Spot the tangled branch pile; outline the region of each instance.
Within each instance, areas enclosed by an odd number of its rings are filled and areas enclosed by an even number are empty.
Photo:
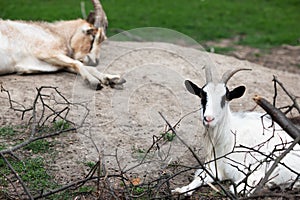
[[[33,185],[33,179],[38,177],[28,178],[29,163],[25,161],[30,160],[32,156],[38,156],[32,153],[35,149],[31,145],[39,141],[47,140],[50,141],[68,134],[73,134],[81,128],[84,123],[76,124],[70,120],[69,114],[71,110],[80,107],[86,110],[85,120],[90,112],[84,104],[73,103],[68,100],[57,88],[44,86],[36,89],[36,95],[31,106],[28,108],[13,100],[8,90],[1,86],[1,92],[6,93],[10,108],[14,112],[21,113],[22,120],[28,120],[25,126],[20,127],[22,134],[6,137],[0,135],[1,144],[6,144],[0,146],[0,197],[4,199],[30,199],[53,198],[63,194],[68,195],[76,199],[83,197],[87,199],[162,199],[181,198],[183,195],[171,194],[171,190],[176,184],[177,178],[193,171],[200,166],[205,170],[205,165],[194,150],[184,142],[176,130],[181,121],[185,116],[179,120],[175,125],[171,125],[162,113],[160,113],[166,124],[166,130],[162,133],[153,136],[153,141],[146,150],[139,152],[141,156],[138,163],[134,166],[128,168],[122,167],[125,165],[120,160],[117,148],[113,155],[104,155],[102,149],[95,145],[99,155],[98,161],[89,163],[89,170],[85,175],[80,178],[67,183],[59,183],[56,180],[54,186],[40,185]],[[300,111],[297,101],[299,97],[297,97],[289,93],[278,80],[274,77],[274,86],[275,90],[273,102],[271,106],[262,98],[255,98],[256,102],[263,107],[267,107],[266,112],[272,116],[273,120],[280,124],[295,140],[293,143],[286,146],[280,151],[285,151],[279,156],[275,155],[276,149],[268,155],[264,155],[266,163],[270,159],[275,159],[274,166],[266,173],[265,178],[258,183],[254,193],[249,196],[235,196],[229,192],[227,183],[221,182],[214,178],[216,185],[209,185],[210,187],[202,187],[194,193],[192,199],[209,198],[251,199],[272,197],[273,198],[300,198],[299,191],[291,186],[288,191],[283,191],[279,188],[275,188],[271,191],[264,188],[264,184],[269,180],[269,176],[273,170],[280,161],[289,151],[292,147],[300,141],[300,134],[299,127],[295,126],[286,116],[292,117],[293,122],[297,121]],[[177,162],[170,162],[168,166],[163,170],[159,170],[156,176],[146,177],[142,177],[138,174],[133,174],[134,169],[146,163],[150,163],[151,159],[154,154],[160,156],[160,151],[163,147],[172,145],[172,141],[176,139],[183,143],[191,153],[193,159],[197,161],[197,166],[189,166],[183,165]],[[278,85],[283,89],[291,100],[291,105],[277,109],[276,102],[277,87]],[[107,169],[104,159],[107,156],[113,157],[118,165],[113,169]],[[250,153],[257,150],[250,147],[242,147]],[[48,169],[43,172],[46,174],[56,173]],[[46,163],[44,168],[51,167],[51,163]],[[233,149],[233,153],[239,149],[239,146]],[[160,158],[165,159],[171,152]],[[53,156],[51,161],[55,163],[55,156]],[[250,172],[255,173],[255,169]],[[296,172],[300,176],[300,172]],[[283,113],[279,110],[284,110]]]

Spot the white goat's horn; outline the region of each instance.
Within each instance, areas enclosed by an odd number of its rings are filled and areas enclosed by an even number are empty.
[[[101,4],[99,0],[92,0],[93,6],[94,4],[95,14],[95,20],[94,25],[97,29],[98,28],[101,26],[101,17],[105,16],[104,15],[103,12],[104,12]]]
[[[245,70],[250,70],[252,69],[245,68],[241,68],[239,69],[229,70],[224,73],[221,80],[221,83],[224,83],[226,85],[227,83],[234,74],[240,71]]]
[[[205,68],[206,83],[213,82],[213,79],[211,67],[206,65]]]

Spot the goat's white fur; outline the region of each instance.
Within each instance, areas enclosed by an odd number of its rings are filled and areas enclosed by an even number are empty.
[[[96,27],[91,23],[86,20],[81,19],[65,21],[61,21],[52,23],[42,22],[0,20],[0,75],[4,75],[12,73],[25,74],[48,72],[53,72],[63,70],[79,74],[89,83],[92,88],[98,89],[101,84],[120,84],[125,81],[117,75],[104,74],[98,71],[94,66],[98,64],[100,53],[100,43],[106,38],[105,34],[105,30],[107,23],[106,16],[103,10],[101,10],[103,16],[101,20],[105,22],[104,27]]]
[[[246,148],[238,148],[242,146],[255,149],[268,155],[274,150],[276,145],[280,145],[276,148],[286,147],[294,140],[276,124],[273,124],[272,120],[260,113],[254,112],[245,112],[237,113],[231,112],[228,100],[222,109],[221,104],[222,98],[226,93],[226,85],[223,83],[216,83],[208,82],[203,89],[207,95],[207,103],[204,114],[201,108],[201,118],[206,130],[203,140],[204,148],[207,152],[205,159],[207,169],[220,180],[231,179],[238,187],[236,188],[238,193],[244,191],[249,194],[264,176],[274,161],[266,162],[261,165],[259,162],[267,158],[260,153],[251,151]],[[268,186],[279,185],[286,186],[291,183],[297,178],[296,174],[292,172],[283,165],[279,164],[270,177],[271,179],[267,184]],[[191,195],[194,189],[202,185],[213,182],[213,179],[209,176],[201,169],[196,171],[194,180],[188,185],[180,188],[176,188],[173,192],[184,193],[187,195]],[[291,169],[299,173],[300,171],[300,146],[297,144],[292,152],[286,155],[281,162],[285,164]],[[247,173],[253,170],[252,174],[248,176],[247,183],[249,187],[239,183],[245,178]],[[205,115],[215,119],[210,122],[204,120]],[[231,186],[232,193],[235,187]],[[278,155],[283,151],[274,153]],[[299,185],[299,177],[296,185]],[[216,158],[220,158],[213,162]]]

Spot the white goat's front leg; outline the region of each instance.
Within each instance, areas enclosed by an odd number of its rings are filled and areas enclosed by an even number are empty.
[[[245,182],[245,177],[237,181],[235,181],[236,188],[235,189],[233,185],[230,186],[230,191],[234,194],[245,195],[247,196],[252,193],[254,189],[259,183],[265,175],[264,171],[258,170],[253,172],[252,173],[252,174],[248,176],[247,180]]]
[[[176,190],[172,190],[172,193],[178,193],[183,194],[187,196],[191,196],[195,189],[201,186],[206,185],[213,182],[213,179],[209,176],[201,169],[200,169],[196,171],[194,179],[189,185],[179,188],[174,189]]]
[[[198,176],[199,177],[195,177],[194,179],[189,185],[181,187],[182,188],[177,188],[174,190],[172,190],[172,193],[178,193],[183,194],[187,196],[191,196],[195,189],[201,186],[202,184],[203,186],[203,180]]]

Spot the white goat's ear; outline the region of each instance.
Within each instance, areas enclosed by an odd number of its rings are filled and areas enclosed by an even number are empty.
[[[197,85],[192,82],[188,80],[185,80],[185,85],[187,90],[191,93],[200,97],[201,99],[202,95],[202,89],[197,86]]]
[[[246,87],[244,86],[240,86],[236,88],[231,91],[229,91],[226,95],[226,99],[229,101],[233,99],[239,98],[242,97],[246,89]]]

